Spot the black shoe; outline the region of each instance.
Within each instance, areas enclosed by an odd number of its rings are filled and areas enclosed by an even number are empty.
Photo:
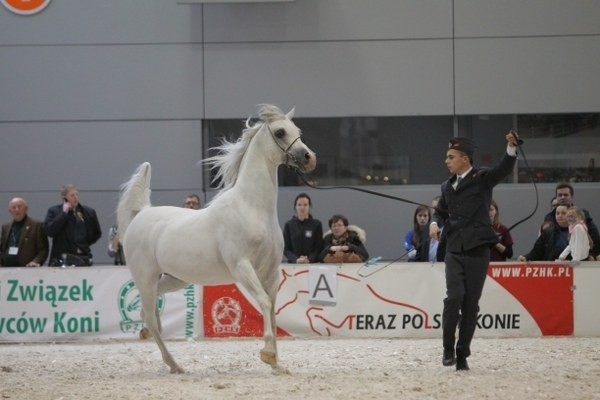
[[[456,360],[456,369],[457,371],[462,370],[466,371],[469,370],[468,362],[467,361],[466,357],[462,356],[458,356]]]
[[[455,364],[456,363],[456,359],[454,354],[454,350],[444,350],[443,356],[442,363],[445,366],[451,366]]]

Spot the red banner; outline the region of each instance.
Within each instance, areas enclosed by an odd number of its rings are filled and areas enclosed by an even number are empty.
[[[569,265],[554,263],[491,263],[488,272],[488,276],[495,280],[519,301],[537,323],[543,335],[572,335],[574,328],[573,303],[573,269]]]
[[[203,287],[203,311],[204,333],[204,337],[262,337],[264,332],[262,315],[247,299],[234,283],[229,285],[215,286],[207,286]],[[277,328],[277,336],[291,336],[286,332],[280,328]]]

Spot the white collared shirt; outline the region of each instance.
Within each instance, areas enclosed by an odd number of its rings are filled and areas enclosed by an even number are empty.
[[[465,178],[471,171],[473,169],[472,165],[468,170],[461,174],[457,174],[456,177],[456,178],[452,186],[456,191],[459,179],[461,180]]]

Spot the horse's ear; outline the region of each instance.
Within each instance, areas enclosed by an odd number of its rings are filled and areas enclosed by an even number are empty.
[[[286,114],[286,118],[290,120],[294,117],[295,111],[295,106]]]

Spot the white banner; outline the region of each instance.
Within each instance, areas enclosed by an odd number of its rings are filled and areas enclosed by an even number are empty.
[[[311,266],[284,264],[280,267],[280,282],[276,305],[278,336],[397,337],[441,337],[441,316],[445,294],[444,263],[388,263],[381,262],[374,266],[364,267],[360,264],[324,265]],[[121,338],[136,339],[142,326],[139,295],[127,267],[115,266],[97,266],[89,268],[0,268],[0,342],[41,342]],[[570,335],[575,333],[574,310],[578,305],[578,320],[588,334],[600,334],[600,322],[588,310],[600,300],[600,292],[596,290],[600,279],[600,263],[587,263],[584,270],[562,263],[491,263],[480,304],[477,336],[504,337],[558,335]],[[240,285],[207,286],[201,287],[190,285],[184,289],[161,297],[158,301],[164,338],[229,337],[262,336],[263,321],[255,301]],[[585,272],[580,280],[576,280],[577,272]]]
[[[444,277],[439,268],[431,268],[428,264],[415,268],[416,264],[394,264],[392,268],[376,272],[386,264],[379,265],[361,269],[362,275],[373,274],[364,278],[356,273],[362,264],[348,264],[338,268],[337,273],[338,288],[337,293],[337,307],[311,306],[308,301],[306,267],[284,266],[284,277],[278,297],[277,322],[280,327],[293,335],[308,335],[354,337],[387,337],[408,336],[431,337],[439,335],[441,306],[445,290]]]
[[[43,267],[38,269],[22,268],[0,268],[0,342],[56,341],[119,338],[136,338],[141,326],[139,294],[132,280],[128,268],[107,266],[101,267],[64,269]],[[199,317],[199,299],[197,287],[190,285],[186,289],[163,296],[157,302],[162,315],[163,336],[167,338],[195,337],[198,331]]]

